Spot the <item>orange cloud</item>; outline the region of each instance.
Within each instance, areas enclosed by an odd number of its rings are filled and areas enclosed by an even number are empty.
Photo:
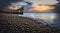
[[[52,6],[48,6],[44,5],[40,6],[37,4],[33,4],[33,8],[30,8],[30,11],[35,10],[37,10],[39,12],[47,12],[45,11],[50,10],[56,8]]]

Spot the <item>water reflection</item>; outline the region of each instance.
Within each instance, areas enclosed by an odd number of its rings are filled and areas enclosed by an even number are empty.
[[[38,21],[39,22],[43,23],[43,24],[47,25],[47,24],[53,27],[60,28],[59,26],[60,26],[59,18],[57,17],[60,16],[56,13],[24,13],[23,15],[19,15],[19,16],[28,17]]]

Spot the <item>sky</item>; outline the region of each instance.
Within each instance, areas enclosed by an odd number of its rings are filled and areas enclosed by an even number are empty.
[[[53,0],[27,0],[25,1],[30,1],[34,3],[43,4],[52,4],[50,5],[55,4],[59,1]]]
[[[56,0],[24,0],[26,1],[30,2],[29,1],[33,3],[33,5],[32,3],[33,8],[29,9],[31,13],[34,9],[35,10],[38,12],[47,12],[48,10],[54,10],[56,8],[53,6],[44,6],[47,5],[54,5],[58,3],[58,1]],[[40,4],[44,5],[42,6],[38,5]],[[54,11],[52,11],[52,12],[53,12]]]
[[[31,9],[36,10],[36,8],[38,8],[37,11],[41,11],[42,10],[45,11],[46,9],[47,8],[47,10],[50,10],[51,9],[50,6],[39,6],[39,4],[43,4],[44,5],[45,4],[45,5],[53,5],[56,4],[58,1],[55,0],[23,0],[23,1],[22,0],[10,0],[10,1],[9,0],[5,0],[3,1],[2,0],[0,1],[0,9],[6,10],[7,9],[9,10],[9,6],[12,10],[13,6],[15,4],[16,7],[16,3],[17,5],[21,5],[22,4],[22,5],[26,5],[26,3],[25,2],[32,2],[32,4],[35,7]],[[23,2],[21,3],[21,1]],[[12,6],[12,8],[10,6]],[[52,7],[54,9],[54,7]],[[14,8],[15,10],[16,8]],[[24,2],[24,1],[26,1]],[[8,6],[6,7],[6,6]],[[47,8],[47,7],[49,7]],[[13,5],[12,5],[13,4]],[[49,9],[48,9],[49,8]]]

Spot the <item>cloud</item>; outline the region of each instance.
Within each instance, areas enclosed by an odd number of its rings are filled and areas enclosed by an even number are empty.
[[[35,11],[42,12],[46,12],[47,10],[51,10],[55,8],[56,7],[46,5],[42,5],[40,6],[37,4],[33,4],[33,8],[30,8],[30,11],[37,10]]]
[[[0,10],[2,10],[6,7],[11,5],[11,3],[14,3],[24,1],[22,0],[0,0]]]
[[[50,5],[58,3],[58,1],[54,0],[28,0],[34,3],[43,4],[50,4]]]

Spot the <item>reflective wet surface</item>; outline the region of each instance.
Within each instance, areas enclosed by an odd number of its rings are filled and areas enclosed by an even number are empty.
[[[55,27],[59,29],[60,29],[60,18],[59,20],[60,12],[59,14],[55,13],[24,13],[23,15],[19,15],[19,16],[28,17],[38,21],[38,22],[43,21],[40,23],[46,24],[44,25],[49,25],[53,27]]]

